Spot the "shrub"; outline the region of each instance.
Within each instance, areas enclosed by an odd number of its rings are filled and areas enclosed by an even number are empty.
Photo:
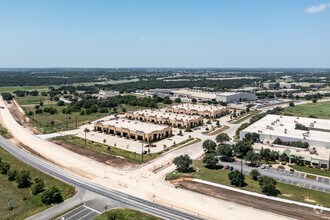
[[[280,163],[283,165],[286,165],[287,163],[288,162],[284,161]]]
[[[5,162],[0,162],[0,173],[4,175],[8,174],[7,173],[10,169],[11,165],[9,163]]]
[[[277,167],[280,169],[285,169],[284,166],[280,165]]]
[[[16,170],[9,170],[7,174],[9,182],[10,181],[14,181],[15,180],[18,173],[18,171]]]
[[[39,178],[35,178],[34,182],[35,182],[32,189],[32,194],[35,195],[36,195],[44,191],[45,189],[45,184],[43,180]]]
[[[250,173],[251,177],[252,175],[253,180],[258,180],[259,175],[260,177],[260,172],[256,169],[252,169]]]
[[[245,184],[244,179],[245,181],[245,175],[240,172],[241,171],[236,170],[234,171],[233,171],[229,173],[228,172],[228,177],[232,185],[239,186],[244,186]]]
[[[53,203],[59,203],[63,201],[63,199],[60,190],[56,187],[54,186],[49,189],[48,189],[41,194],[41,200],[44,204],[49,205]]]
[[[31,184],[31,182],[30,171],[26,170],[22,170],[17,174],[16,179],[17,184],[18,182],[18,187],[21,188],[26,188],[30,186]]]

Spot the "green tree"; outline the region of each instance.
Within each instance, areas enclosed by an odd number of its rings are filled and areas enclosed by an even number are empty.
[[[229,145],[224,144],[220,144],[217,149],[217,154],[225,157],[232,157],[232,152],[233,150],[231,146]]]
[[[243,137],[243,141],[247,142],[251,142],[253,143],[260,140],[260,135],[254,132],[253,133],[249,133],[245,134],[244,139]]]
[[[18,173],[18,171],[16,170],[9,170],[7,174],[9,182],[10,181],[14,181],[15,180]]]
[[[177,103],[181,103],[181,99],[180,98],[176,98],[174,101]]]
[[[250,172],[251,177],[252,175],[253,180],[258,180],[259,175],[260,177],[260,172],[256,169],[252,169]]]
[[[241,154],[239,155],[244,156],[248,153],[247,152],[251,150],[251,149],[250,145],[243,141],[239,141],[238,143],[233,146],[233,149],[236,154]]]
[[[35,178],[34,180],[34,184],[32,188],[32,194],[35,195],[36,195],[44,191],[45,189],[45,185],[44,181],[40,178]]]
[[[217,157],[214,156],[214,154],[206,154],[203,159],[203,162],[206,166],[207,167],[211,169],[217,168],[216,167],[216,165],[218,161]]]
[[[0,162],[0,173],[4,175],[8,174],[7,173],[10,169],[11,165],[9,163],[5,162]]]
[[[197,101],[195,98],[192,98],[192,102],[194,105]]]
[[[16,179],[17,184],[18,182],[18,188],[26,188],[30,186],[31,184],[31,182],[30,171],[26,170],[22,170],[17,174]]]
[[[221,133],[217,135],[216,138],[216,142],[222,144],[225,142],[230,140],[229,136],[227,136],[229,135],[225,133]]]
[[[205,140],[203,143],[203,148],[205,153],[207,154],[214,153],[216,149],[216,145],[217,146],[215,142],[214,141],[207,139],[209,140]]]
[[[270,177],[266,176],[262,176],[257,180],[259,180],[259,184],[261,188],[263,193],[269,196],[277,196],[278,194],[278,190],[276,188],[277,181],[274,179]]]
[[[107,212],[107,220],[122,220],[126,219],[123,213],[119,210],[112,210],[109,212]]]
[[[256,153],[251,150],[250,151],[249,150],[244,158],[245,160],[250,161],[251,161],[252,165],[253,164],[256,162],[261,160],[261,155],[258,153]]]
[[[59,101],[58,101],[57,105],[60,106],[64,106],[65,104],[65,102],[61,100]]]
[[[216,124],[216,126],[219,127],[221,126],[219,121],[217,119]]]
[[[49,205],[55,203],[59,203],[63,201],[63,199],[60,191],[57,187],[53,186],[51,188],[44,191],[41,195],[41,200],[44,204]]]
[[[175,158],[174,157],[173,163],[177,166],[177,170],[180,172],[185,172],[189,171],[190,167],[190,166],[192,163],[192,161],[188,155],[186,154],[187,155],[182,155]]]
[[[295,106],[294,102],[291,101],[289,104],[290,107],[294,107]]]
[[[234,171],[233,171],[229,173],[228,172],[228,177],[232,185],[239,186],[245,186],[246,183],[244,182],[245,178],[245,175],[240,172],[241,171],[236,170]]]

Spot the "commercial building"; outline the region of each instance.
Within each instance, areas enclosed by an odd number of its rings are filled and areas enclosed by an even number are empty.
[[[227,102],[235,102],[250,101],[254,101],[256,100],[256,96],[255,93],[248,93],[236,92],[238,93],[232,92],[227,92],[225,93],[220,93],[216,95],[216,101]]]
[[[168,113],[164,111],[142,110],[140,111],[130,112],[126,113],[126,118],[130,119],[134,119],[142,121],[151,122],[159,124],[167,124],[173,126],[181,127],[186,128],[189,126],[191,127],[195,127],[202,124],[203,122],[203,118],[199,116],[187,115],[172,113]]]
[[[269,83],[263,83],[263,88],[270,89],[276,89],[280,88],[285,89],[294,89],[296,87],[296,83],[292,83],[280,82],[281,83],[276,82],[273,82]]]
[[[198,90],[188,89],[181,89],[177,90],[172,90],[173,93],[175,97],[183,98],[187,98],[191,99],[194,98],[198,101],[215,101],[216,99],[216,93],[214,92],[210,92]]]
[[[240,138],[243,139],[245,134],[254,132],[260,134],[260,140],[267,144],[275,146],[280,144],[274,144],[274,140],[279,140],[284,143],[280,145],[288,148],[293,146],[288,146],[288,143],[298,142],[299,141],[303,143],[308,143],[309,146],[306,148],[294,148],[300,151],[309,150],[311,158],[314,155],[321,155],[321,152],[318,152],[318,149],[324,149],[329,155],[330,147],[330,120],[325,119],[321,119],[298,117],[288,116],[272,115],[268,115],[246,128],[240,132]],[[309,130],[300,130],[295,128],[297,124],[301,125],[307,128]],[[316,165],[317,163],[322,164],[322,161],[313,160]]]
[[[216,118],[225,115],[229,112],[227,107],[220,106],[206,105],[186,104],[178,104],[180,105],[169,106],[165,108],[165,112],[175,113],[177,114],[196,115],[200,115],[198,116],[209,118],[207,117]]]
[[[120,95],[120,92],[116,91],[102,91],[104,90],[98,92],[100,93],[97,95],[97,97],[102,98],[106,98],[114,96],[116,96]]]
[[[168,126],[142,122],[141,121],[129,120],[125,118],[113,118],[115,119],[97,121],[94,125],[94,131],[103,132],[107,134],[113,135],[117,135],[121,137],[125,137],[129,139],[135,140],[154,141],[170,136],[172,133],[172,128]]]

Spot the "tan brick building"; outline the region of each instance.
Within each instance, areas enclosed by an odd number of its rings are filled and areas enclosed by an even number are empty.
[[[172,134],[172,128],[166,125],[159,125],[132,120],[129,120],[125,118],[110,119],[106,121],[102,120],[94,123],[94,131],[103,132],[107,134],[120,136],[135,140],[154,141],[171,136]]]
[[[173,126],[187,128],[188,126],[193,127],[203,124],[203,118],[197,115],[190,115],[192,116],[187,115],[171,113],[167,113],[163,111],[142,110],[140,111],[130,112],[126,113],[126,118],[155,123],[158,124],[167,124]]]
[[[226,107],[221,106],[205,105],[185,104],[178,104],[180,105],[169,106],[165,108],[165,112],[169,112],[178,114],[195,115],[200,115],[198,116],[209,118],[209,117],[213,118],[217,118],[228,113],[229,109]]]

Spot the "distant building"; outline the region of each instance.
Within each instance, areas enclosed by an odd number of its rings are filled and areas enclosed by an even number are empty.
[[[105,91],[101,90],[97,96],[100,98],[106,98],[114,96],[116,96],[120,95],[120,92],[116,91]]]
[[[263,88],[268,89],[275,89],[279,88],[279,83],[275,82],[270,82],[272,83],[263,83]]]
[[[180,105],[169,106],[165,108],[165,112],[170,112],[178,114],[197,115],[208,118],[210,117],[213,118],[217,118],[223,115],[227,114],[229,108],[221,106],[205,105],[185,104],[178,104]]]
[[[237,102],[250,101],[254,101],[256,100],[256,96],[255,93],[245,93],[237,92],[239,93],[231,92],[227,92],[225,93],[220,93],[216,95],[216,101],[227,102]]]

